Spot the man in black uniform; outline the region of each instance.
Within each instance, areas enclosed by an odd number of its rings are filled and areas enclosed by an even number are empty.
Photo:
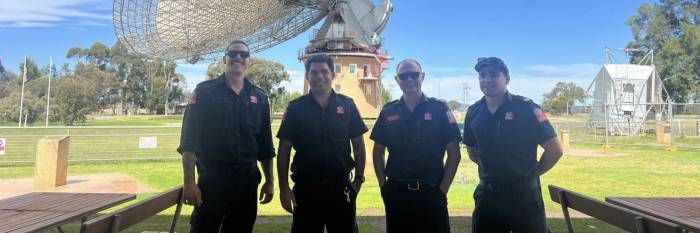
[[[400,62],[397,67],[397,75],[395,79],[403,92],[402,99],[385,104],[370,135],[375,144],[373,150],[373,161],[385,206],[386,215],[387,233],[413,232],[424,232],[439,233],[450,232],[446,195],[456,173],[461,156],[458,144],[461,138],[454,116],[445,103],[425,96],[420,89],[424,76],[420,65],[416,60],[408,59]],[[384,155],[385,147],[389,152],[386,168]],[[443,164],[445,151],[447,151],[447,162]]]
[[[310,57],[305,64],[307,81],[310,87],[309,93],[290,102],[277,135],[280,140],[278,151],[278,172],[280,188],[280,198],[283,208],[293,214],[292,233],[323,233],[325,227],[328,233],[357,232],[355,205],[356,196],[364,180],[365,148],[362,136],[367,130],[352,99],[341,94],[337,94],[330,88],[335,75],[333,61],[329,56],[321,54]],[[288,174],[290,153],[292,146],[296,152],[291,170],[294,183],[294,190],[289,189]],[[350,173],[354,166],[355,171],[354,180],[350,181]],[[352,144],[354,161],[350,156]]]
[[[216,79],[200,83],[192,94],[185,112],[181,136],[181,143],[178,150],[183,156],[184,184],[184,195],[185,203],[195,206],[191,221],[191,232],[252,232],[257,213],[257,188],[261,178],[256,162],[260,161],[266,180],[261,189],[260,198],[262,205],[271,201],[274,191],[273,187],[272,160],[274,153],[272,141],[268,98],[263,90],[249,82],[245,77],[250,55],[248,46],[243,41],[234,41],[227,47],[224,61],[227,70]],[[199,175],[195,184],[195,164]]]
[[[551,169],[563,154],[555,133],[541,108],[530,100],[524,97],[510,94],[506,89],[510,79],[508,68],[501,59],[493,57],[479,59],[474,69],[479,73],[479,81],[484,97],[469,107],[465,121],[463,138],[468,150],[469,158],[479,166],[480,183],[474,192],[475,206],[472,222],[472,233],[497,233],[501,232],[528,233],[543,233],[548,232],[541,191],[539,176]],[[545,150],[538,162],[537,158],[537,148],[540,144]]]

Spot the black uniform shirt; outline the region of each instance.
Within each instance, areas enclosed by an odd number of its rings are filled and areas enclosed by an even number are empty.
[[[370,138],[377,143],[387,147],[389,154],[386,169],[387,177],[399,180],[418,180],[430,183],[437,184],[441,181],[444,169],[443,161],[446,149],[446,145],[452,142],[459,142],[461,138],[454,116],[445,103],[436,99],[423,96],[412,113],[402,99],[390,102],[384,106],[374,127]]]
[[[495,113],[491,114],[484,98],[469,107],[464,127],[464,143],[468,146],[476,148],[479,165],[479,173],[480,179],[490,182],[504,182],[509,183],[533,179],[539,176],[537,156],[537,145],[557,136],[540,107],[529,99],[520,96],[507,93],[503,103]]]
[[[275,156],[272,141],[268,98],[262,89],[255,86],[246,79],[243,89],[237,95],[226,83],[223,73],[219,78],[198,84],[190,99],[184,115],[179,152],[187,151],[194,152],[197,156],[198,163],[208,164],[225,162],[234,162],[252,163],[257,160],[261,161]]]
[[[337,94],[332,90],[328,105],[323,109],[310,93],[291,101],[283,118],[277,137],[283,140],[291,142],[296,152],[294,156],[291,168],[293,178],[306,179],[346,177],[355,164],[351,156],[350,139],[360,136],[368,130],[361,118],[359,113],[352,99],[341,94]]]

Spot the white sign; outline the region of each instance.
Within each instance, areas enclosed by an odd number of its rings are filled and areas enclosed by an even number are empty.
[[[139,148],[142,149],[153,149],[157,148],[157,137],[139,137]]]
[[[0,138],[0,155],[4,155],[5,154],[6,146],[6,138]]]

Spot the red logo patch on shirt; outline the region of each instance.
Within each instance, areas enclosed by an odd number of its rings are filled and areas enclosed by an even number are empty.
[[[337,109],[337,114],[344,114],[344,108],[342,106],[338,106]]]
[[[548,120],[544,112],[539,108],[535,108],[534,111],[534,113],[536,117],[538,122],[541,123],[542,123]]]
[[[396,121],[399,120],[399,115],[397,114],[395,115],[391,115],[387,117],[387,121],[390,122]]]
[[[250,96],[250,102],[253,103],[257,104],[258,102],[258,100],[256,96]]]
[[[195,92],[193,92],[190,97],[188,101],[188,105],[191,104],[196,104],[197,100],[197,93]]]
[[[449,109],[446,113],[449,123],[454,124],[456,124],[456,120],[454,115],[451,110],[450,112]]]
[[[428,112],[427,111],[424,115],[424,120],[431,121],[432,119],[432,114]]]
[[[513,112],[506,112],[505,115],[505,120],[513,120]]]

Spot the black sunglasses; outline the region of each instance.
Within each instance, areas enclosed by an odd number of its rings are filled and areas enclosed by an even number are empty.
[[[226,52],[226,55],[231,58],[235,58],[236,56],[240,55],[241,58],[245,59],[250,57],[250,52],[248,51],[242,51],[230,50]]]
[[[406,72],[404,73],[398,74],[397,76],[400,80],[405,81],[409,79],[409,78],[412,79],[416,80],[419,79],[422,72]]]

